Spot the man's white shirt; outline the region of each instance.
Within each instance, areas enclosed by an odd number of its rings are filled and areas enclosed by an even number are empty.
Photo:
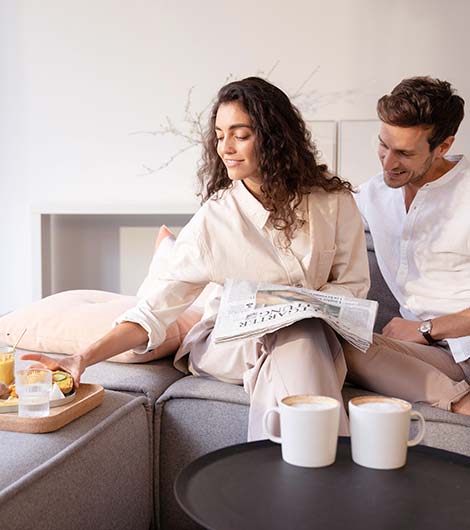
[[[420,321],[456,312],[470,307],[470,164],[464,156],[448,156],[448,160],[458,162],[451,170],[438,179],[421,187],[406,213],[403,188],[393,189],[384,184],[383,174],[377,175],[361,186],[360,191],[355,197],[364,220],[372,235],[378,264],[385,281],[400,305],[400,312],[403,318]],[[470,336],[447,340],[456,363],[470,358]]]

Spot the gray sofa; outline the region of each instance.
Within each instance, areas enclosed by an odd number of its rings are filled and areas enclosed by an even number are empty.
[[[173,483],[180,470],[192,460],[208,452],[246,440],[248,409],[248,399],[243,388],[211,380],[183,375],[174,369],[170,358],[140,365],[125,365],[106,362],[90,367],[84,375],[84,382],[100,383],[108,390],[101,406],[55,433],[36,435],[0,432],[0,527],[13,530],[42,529],[144,529],[153,528],[181,530],[199,528],[179,508],[173,494]],[[450,413],[417,403],[414,407],[423,413],[427,421],[425,444],[470,455],[470,418]],[[380,307],[376,329],[380,329],[398,310],[377,268],[372,242],[367,240],[372,280],[370,298],[379,299]],[[346,384],[343,394],[345,402],[354,395],[369,393]]]

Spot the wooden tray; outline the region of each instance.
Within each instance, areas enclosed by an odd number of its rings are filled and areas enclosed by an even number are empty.
[[[2,400],[0,402],[0,414],[12,412],[18,412],[18,398],[15,399],[10,401],[10,400],[6,401]],[[50,408],[58,407],[75,400],[76,394],[75,390],[72,393],[62,398],[50,401]]]
[[[82,383],[76,391],[74,400],[61,406],[50,409],[50,415],[42,418],[38,418],[18,417],[17,412],[7,413],[0,414],[0,430],[31,433],[45,433],[55,431],[100,405],[104,397],[104,388],[100,385]]]

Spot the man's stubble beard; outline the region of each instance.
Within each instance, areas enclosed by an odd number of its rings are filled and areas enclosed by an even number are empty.
[[[417,185],[420,183],[429,171],[434,161],[433,154],[432,151],[429,156],[425,161],[420,171],[417,175],[412,175],[406,182],[400,183],[396,183],[396,184],[392,181],[388,181],[385,175],[385,170],[384,173],[384,181],[387,186],[393,189],[397,189],[410,184]]]

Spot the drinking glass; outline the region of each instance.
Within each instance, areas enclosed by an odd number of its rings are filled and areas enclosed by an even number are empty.
[[[44,368],[29,368],[27,369],[16,371],[16,391],[19,397],[18,408],[18,416],[23,417],[35,417],[35,418],[48,416],[50,408],[49,398],[52,385],[52,372]]]

